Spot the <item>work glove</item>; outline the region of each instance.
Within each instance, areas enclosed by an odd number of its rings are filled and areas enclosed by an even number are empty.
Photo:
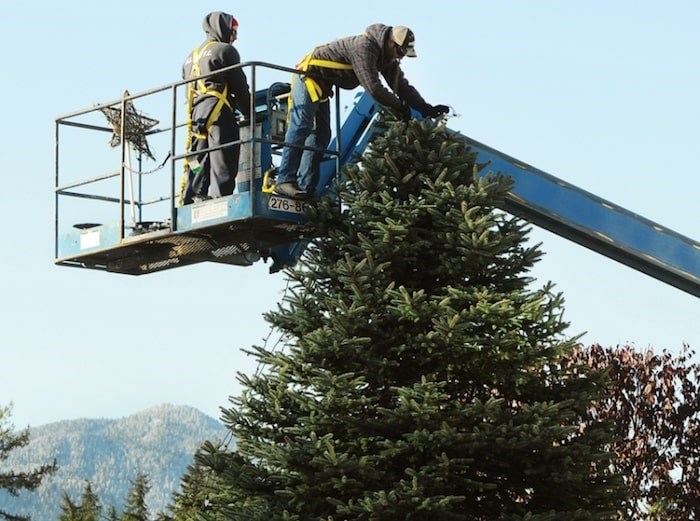
[[[421,111],[423,116],[433,118],[440,116],[440,115],[449,113],[450,109],[448,105],[431,105],[427,104],[425,108]]]

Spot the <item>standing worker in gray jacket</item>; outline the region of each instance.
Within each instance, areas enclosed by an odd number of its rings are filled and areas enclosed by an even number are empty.
[[[318,183],[322,152],[305,150],[301,146],[326,149],[330,140],[330,112],[328,97],[332,95],[334,86],[349,90],[362,86],[378,103],[396,111],[406,120],[410,119],[411,107],[417,110],[425,117],[435,117],[450,111],[446,105],[431,106],[405,78],[400,66],[400,60],[405,56],[416,57],[414,33],[407,27],[372,24],[362,34],[339,39],[317,47],[296,66],[302,73],[292,76],[292,84],[289,123],[285,138],[287,144],[284,148],[276,182],[275,193],[297,199],[303,199],[313,196]],[[390,88],[384,86],[379,77],[380,73]]]
[[[188,84],[188,104],[189,114],[187,144],[187,152],[195,152],[238,141],[240,136],[235,110],[242,112],[244,118],[248,118],[251,110],[251,97],[246,76],[241,68],[237,67]],[[240,143],[209,152],[204,152],[188,157],[181,192],[181,203],[188,204],[232,194],[234,190],[240,151]],[[238,22],[232,15],[222,12],[211,12],[203,19],[203,28],[207,38],[203,44],[188,56],[183,66],[183,79],[187,80],[240,64],[240,55],[232,45],[237,38]]]

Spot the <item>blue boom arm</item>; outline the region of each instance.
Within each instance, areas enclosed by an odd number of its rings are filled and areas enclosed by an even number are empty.
[[[510,176],[514,182],[513,188],[505,200],[503,210],[691,294],[700,297],[700,244],[660,225],[465,136],[461,136],[477,155],[478,163],[489,163],[480,175],[486,175],[491,172]],[[339,162],[341,166],[359,157],[365,149],[371,134],[374,117],[379,108],[368,94],[363,93],[342,125]],[[276,271],[295,262],[306,246],[306,242],[295,242],[277,250],[271,271]],[[328,186],[336,172],[336,162],[325,162],[321,175],[321,186]]]

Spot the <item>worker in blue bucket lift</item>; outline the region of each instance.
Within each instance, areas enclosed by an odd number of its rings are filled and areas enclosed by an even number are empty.
[[[407,27],[374,24],[367,27],[364,33],[335,40],[315,48],[295,67],[302,72],[292,76],[288,124],[285,140],[288,146],[284,148],[276,179],[275,193],[297,199],[306,199],[313,196],[319,181],[320,163],[323,152],[304,150],[301,146],[326,149],[330,141],[330,109],[328,99],[333,93],[334,86],[349,90],[361,86],[380,104],[394,110],[406,121],[411,118],[411,108],[417,109],[424,117],[436,117],[450,111],[447,105],[430,105],[406,79],[400,67],[400,61],[405,56],[416,57],[414,33]],[[380,73],[390,88],[384,86],[379,77]]]
[[[188,119],[187,152],[196,152],[240,140],[236,110],[240,111],[244,118],[248,118],[251,110],[251,97],[246,76],[241,68],[235,68],[188,84]],[[181,193],[181,203],[188,204],[232,194],[235,188],[241,144],[231,146],[208,152],[199,153],[186,158]],[[183,66],[183,79],[189,79],[208,74],[240,63],[240,55],[233,45],[237,37],[239,23],[232,15],[222,12],[211,12],[205,16],[202,26],[206,36],[205,42],[188,56]]]

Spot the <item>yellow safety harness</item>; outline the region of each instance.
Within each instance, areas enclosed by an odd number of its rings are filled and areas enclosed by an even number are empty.
[[[193,137],[200,140],[206,140],[210,130],[225,105],[231,109],[231,105],[228,99],[228,86],[225,84],[223,92],[207,87],[203,79],[199,79],[195,82],[188,83],[187,98],[187,111],[188,115],[187,124],[187,132],[185,144],[188,148],[185,152],[190,152],[190,148]],[[207,120],[205,128],[205,133],[198,133],[193,131],[192,113],[194,100],[197,95],[209,95],[218,99],[218,100]],[[194,49],[192,53],[192,65],[190,77],[195,78],[201,75],[199,60],[202,54],[208,47],[216,42],[210,41],[201,48]],[[187,181],[187,172],[190,162],[186,157],[183,162],[183,174],[181,182],[179,201],[181,207],[184,203],[184,194]]]
[[[339,70],[351,70],[353,69],[352,65],[340,62],[336,62],[328,60],[312,58],[313,50],[312,53],[306,55],[296,67],[298,70],[306,72],[310,66],[314,66]],[[328,98],[323,98],[323,89],[316,80],[307,75],[303,75],[303,80],[311,98],[312,102],[324,101]]]
[[[339,70],[353,70],[352,65],[340,62],[336,62],[328,60],[312,58],[313,51],[303,57],[300,63],[296,65],[296,69],[303,72],[307,72],[310,66],[315,66]],[[307,75],[302,74],[302,79],[309,93],[312,102],[326,102],[328,97],[323,97],[323,89],[319,83],[313,78]],[[262,187],[262,192],[272,194],[275,188],[276,168],[274,166],[264,173]],[[287,118],[287,124],[288,126],[292,108],[291,98],[288,105]]]
[[[315,47],[310,54],[305,55],[295,68],[303,73],[308,71],[309,67],[314,66],[324,68],[339,70],[353,70],[352,64],[321,59],[311,57],[316,49]],[[306,87],[312,102],[326,102],[328,97],[324,97],[324,89],[315,79],[307,74],[302,74],[301,77]],[[272,193],[275,186],[274,182],[275,166],[264,173],[263,186],[263,192]],[[291,101],[288,105],[287,124],[289,124],[289,120],[292,109]],[[368,36],[365,32],[364,36]]]

